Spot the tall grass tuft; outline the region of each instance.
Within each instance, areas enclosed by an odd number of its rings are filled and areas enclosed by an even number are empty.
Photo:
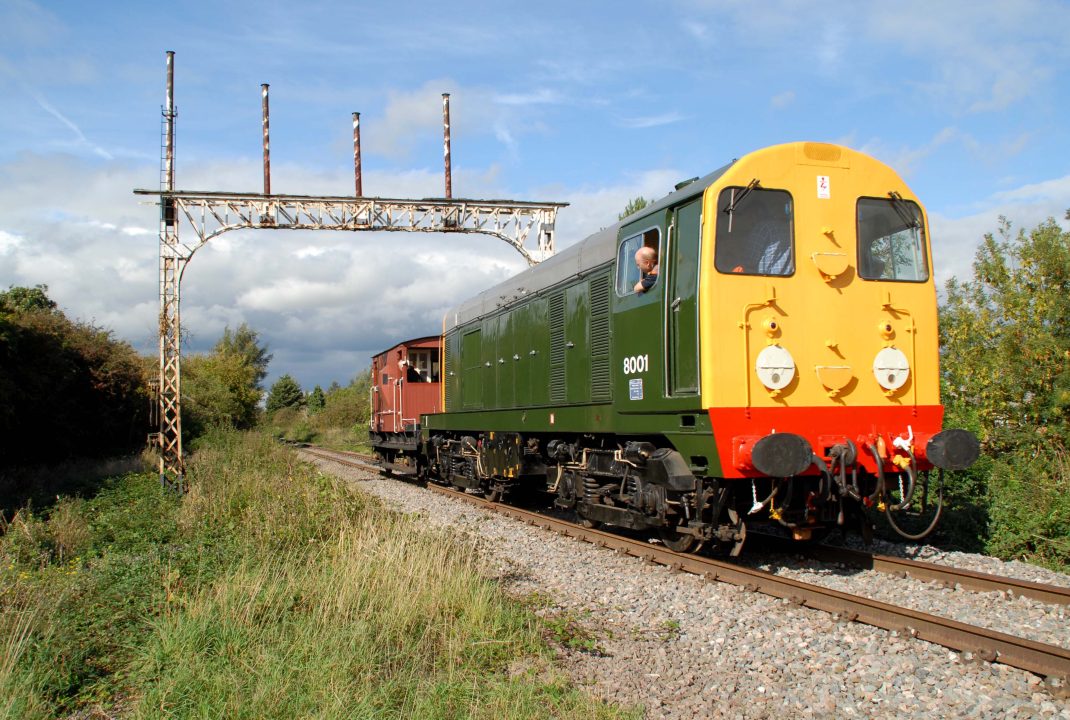
[[[379,717],[456,718],[621,717],[621,712],[593,701],[570,686],[554,666],[534,616],[479,573],[481,559],[470,537],[426,527],[419,519],[392,512],[340,482],[324,476],[264,436],[221,432],[202,443],[188,469],[189,493],[181,499],[162,490],[152,475],[120,477],[95,498],[58,503],[47,517],[26,513],[12,521],[0,544],[0,717],[55,717],[95,705],[112,706],[122,697],[122,714],[137,717]]]
[[[42,716],[45,710],[33,685],[34,678],[32,674],[20,671],[19,665],[31,640],[31,634],[38,609],[32,605],[19,607],[14,605],[0,610],[0,717],[9,718]]]

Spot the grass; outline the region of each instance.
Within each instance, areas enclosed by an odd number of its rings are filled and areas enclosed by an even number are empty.
[[[469,538],[427,528],[418,518],[393,513],[296,460],[294,454],[259,435],[219,434],[200,447],[188,471],[189,493],[181,499],[161,489],[153,474],[128,474],[108,482],[94,497],[62,499],[45,514],[20,513],[7,524],[0,547],[0,717],[39,718],[60,716],[98,706],[134,718],[181,717],[465,718],[628,717],[633,714],[600,704],[573,688],[555,667],[542,622],[477,571],[482,561]]]

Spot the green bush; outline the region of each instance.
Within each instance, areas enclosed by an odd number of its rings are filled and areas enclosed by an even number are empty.
[[[1016,454],[994,464],[990,485],[991,534],[987,548],[990,553],[999,557],[1025,560],[1060,570],[1070,569],[1070,458],[1064,448],[1056,445],[1044,449],[1031,458]]]
[[[43,457],[58,460],[76,456],[101,457],[131,451],[143,443],[148,429],[147,367],[129,344],[116,340],[109,331],[88,324],[71,321],[39,289],[13,288],[0,294],[0,438],[0,470]]]
[[[1070,235],[1051,218],[1031,230],[1012,233],[1010,223],[1001,217],[998,236],[986,235],[976,254],[971,279],[962,283],[953,278],[947,285],[947,300],[941,308],[942,397],[948,409],[948,423],[976,431],[986,459],[968,472],[953,474],[948,517],[942,532],[951,544],[969,549],[982,545],[997,557],[1022,559],[1061,569],[1070,569],[1070,486],[1065,449],[1070,443],[1070,335],[1065,321],[1070,312]]]

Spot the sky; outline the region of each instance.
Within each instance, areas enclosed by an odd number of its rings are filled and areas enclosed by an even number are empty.
[[[159,210],[132,189],[160,187],[161,112],[166,88],[165,51],[175,51],[176,186],[179,190],[262,191],[260,84],[270,83],[272,191],[279,193],[346,196],[353,188],[351,112],[360,112],[364,195],[403,198],[443,196],[441,93],[451,92],[453,195],[459,197],[568,202],[556,223],[559,250],[612,223],[631,197],[661,198],[677,181],[704,174],[761,147],[799,140],[840,143],[872,155],[898,171],[929,211],[936,281],[969,278],[975,247],[1002,215],[1026,230],[1052,216],[1065,227],[1070,193],[1070,4],[1064,0],[903,0],[896,2],[673,0],[654,2],[432,2],[254,1],[150,3],[0,0],[0,288],[44,284],[68,316],[104,327],[148,355],[157,352]],[[306,389],[351,380],[375,354],[402,339],[437,333],[445,309],[527,267],[517,251],[491,236],[446,234],[255,231],[226,232],[196,252],[181,286],[185,353],[208,351],[227,327],[249,323],[274,353],[267,382],[289,373]]]

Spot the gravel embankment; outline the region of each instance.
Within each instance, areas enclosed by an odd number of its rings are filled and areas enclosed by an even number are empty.
[[[313,459],[326,472],[362,482],[360,488],[404,511],[423,514],[431,522],[452,526],[478,537],[490,561],[487,570],[496,574],[510,594],[546,598],[545,613],[573,620],[596,645],[595,652],[563,649],[563,662],[575,680],[596,695],[621,704],[644,706],[648,718],[1070,718],[1070,700],[1051,691],[1039,677],[1004,666],[972,661],[965,656],[925,642],[859,624],[839,622],[830,615],[720,583],[711,583],[518,523],[413,486]],[[776,571],[803,579],[935,613],[1070,647],[1066,608],[1018,598],[942,588],[878,573],[815,565],[785,556]],[[1070,578],[1028,566],[958,553],[943,554],[931,548],[908,553],[924,560],[1038,581],[1070,584]],[[888,554],[898,547],[880,547]]]

